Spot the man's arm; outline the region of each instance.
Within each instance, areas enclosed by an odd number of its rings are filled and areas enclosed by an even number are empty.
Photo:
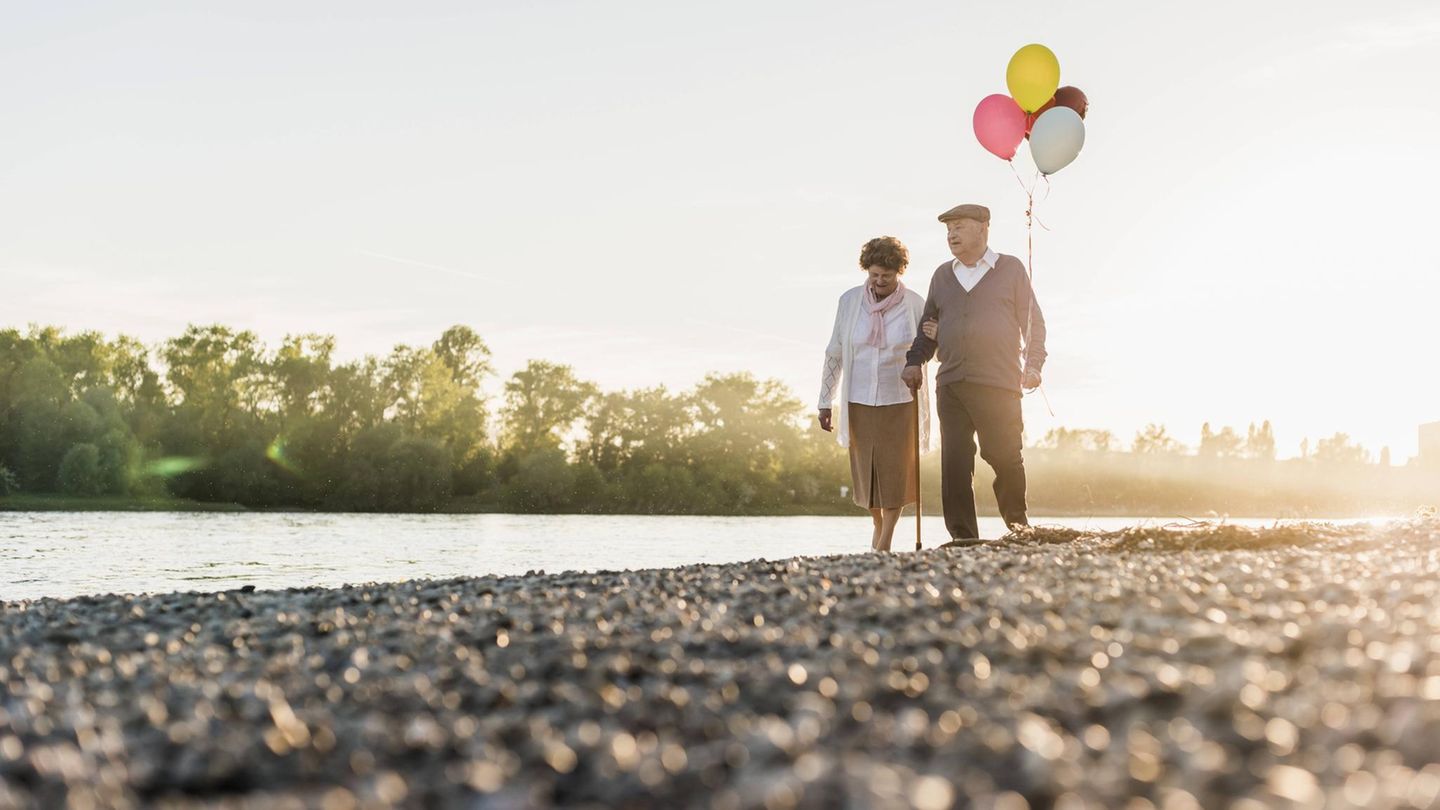
[[[1034,372],[1038,375],[1043,367],[1047,354],[1045,346],[1047,333],[1044,317],[1038,302],[1035,298],[1033,289],[1027,274],[1022,279],[1019,292],[1014,298],[1016,302],[1016,316],[1022,330],[1023,351],[1025,360],[1023,369],[1027,372]]]
[[[906,355],[906,366],[920,366],[932,359],[936,352],[938,342],[924,335],[923,326],[924,322],[932,319],[938,321],[939,316],[934,293],[934,283],[932,278],[930,290],[927,296],[920,321],[917,325],[917,333],[910,349]]]

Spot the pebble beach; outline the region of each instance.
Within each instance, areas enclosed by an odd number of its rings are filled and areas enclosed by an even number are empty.
[[[1371,525],[1297,525],[1258,529],[1202,524],[1098,533],[1039,527],[978,547],[801,558],[637,571],[550,573],[275,591],[96,596],[0,603],[0,808],[246,807],[679,808],[1061,808],[1393,808],[1440,807],[1440,518]]]

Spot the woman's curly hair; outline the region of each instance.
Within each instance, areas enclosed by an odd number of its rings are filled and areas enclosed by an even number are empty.
[[[909,262],[909,254],[907,248],[896,238],[889,235],[870,239],[863,245],[860,255],[859,262],[861,269],[867,269],[872,266],[879,266],[903,274]]]

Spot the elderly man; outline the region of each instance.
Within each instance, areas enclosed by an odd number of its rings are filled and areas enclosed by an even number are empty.
[[[902,378],[914,391],[923,379],[922,365],[938,353],[939,362],[935,390],[941,434],[942,496],[945,524],[953,540],[978,542],[979,534],[973,488],[977,433],[980,455],[995,471],[994,489],[1001,514],[1008,527],[1026,525],[1026,481],[1022,453],[1022,389],[1038,388],[1045,356],[1045,324],[1022,260],[995,252],[988,247],[989,209],[968,203],[951,209],[938,217],[947,226],[948,242],[954,259],[941,265],[932,276],[922,318],[939,322],[934,339],[926,336],[923,326],[908,353]]]

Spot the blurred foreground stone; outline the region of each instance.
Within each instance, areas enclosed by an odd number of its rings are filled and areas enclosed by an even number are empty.
[[[544,574],[273,592],[87,597],[0,605],[0,807],[442,807],[987,808],[1115,808],[1440,807],[1440,522],[1433,518],[1378,526],[1247,529],[1211,525],[1102,534],[1035,528],[983,547],[886,556],[869,554],[632,572]]]

